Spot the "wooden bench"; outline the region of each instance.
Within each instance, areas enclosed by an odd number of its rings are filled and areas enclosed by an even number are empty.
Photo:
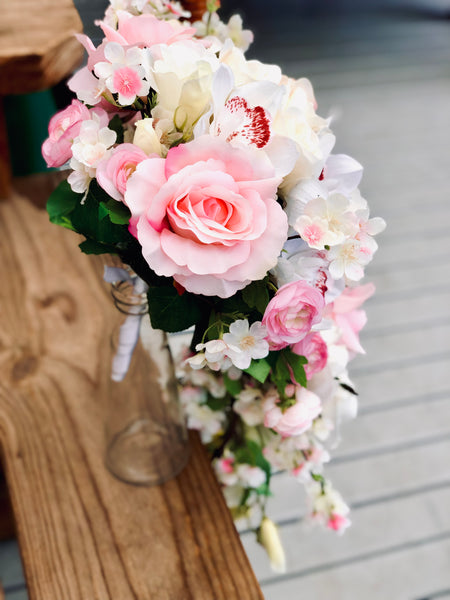
[[[77,235],[50,224],[38,195],[38,183],[51,187],[52,175],[28,181],[23,195],[13,191],[0,205],[0,448],[31,600],[228,600],[263,599],[262,593],[250,566],[204,450],[195,434],[192,438],[192,456],[188,467],[175,479],[157,488],[133,487],[114,479],[103,465],[103,435],[102,410],[110,362],[109,323],[113,308],[101,275],[100,264],[79,252]],[[30,38],[45,39],[53,35],[50,24],[61,12],[80,25],[69,0],[47,0],[36,5],[43,20],[32,23],[34,0],[27,0],[19,10],[12,4],[2,19],[15,30],[10,32],[10,61],[2,37],[0,55],[1,94],[29,89],[30,70],[40,72],[31,78],[38,90],[70,72],[77,57],[66,52],[66,69],[54,67],[54,48],[41,60],[36,59],[40,46],[31,44]],[[16,50],[21,39],[28,44],[19,61]],[[59,48],[66,48],[61,31]],[[11,75],[12,90],[6,85]]]

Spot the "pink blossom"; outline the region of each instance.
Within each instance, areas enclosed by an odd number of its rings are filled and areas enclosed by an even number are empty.
[[[131,211],[137,237],[142,246],[143,256],[157,275],[171,277],[189,291],[199,294],[229,297],[252,281],[261,279],[275,264],[287,235],[287,218],[276,199],[280,178],[274,176],[274,168],[264,153],[252,148],[235,148],[218,137],[202,136],[192,141],[170,149],[166,159],[150,158],[140,163],[128,183],[125,200]]]
[[[137,45],[140,47],[149,47],[156,44],[171,44],[178,41],[192,38],[196,29],[185,27],[175,20],[164,21],[159,19],[154,15],[148,14],[133,16],[124,11],[117,11],[118,19],[118,28],[116,30],[103,22],[98,22],[108,42],[113,41],[125,46],[132,45]]]
[[[50,120],[48,129],[49,133],[49,137],[45,140],[42,146],[42,153],[46,162],[49,167],[60,167],[72,157],[71,146],[74,140],[79,134],[83,122],[91,119],[91,111],[78,100],[72,100],[72,103],[65,109],[55,114]],[[103,127],[108,124],[108,117],[97,109],[96,112],[101,118]]]
[[[279,350],[291,344],[295,344],[303,339],[310,331],[312,326],[321,320],[324,303],[323,295],[315,288],[303,281],[299,280],[286,284],[280,288],[267,306],[262,322],[267,327],[267,338],[272,350]]]
[[[313,420],[320,414],[322,407],[320,399],[316,394],[301,386],[297,386],[295,395],[296,403],[283,412],[279,405],[274,402],[273,398],[268,399],[265,406],[265,414],[264,425],[275,430],[284,438],[300,435],[311,427]]]
[[[359,333],[366,323],[367,319],[365,311],[357,309],[370,297],[374,294],[375,288],[374,284],[371,283],[353,288],[346,288],[338,298],[326,308],[326,316],[333,319],[341,332],[341,336],[338,343],[345,345],[350,352],[355,353],[365,353],[359,341]]]
[[[133,174],[138,164],[148,158],[144,151],[134,144],[124,143],[115,148],[106,160],[101,161],[96,172],[96,177],[99,184],[112,198],[119,201],[123,199],[129,177]]]
[[[345,516],[341,514],[332,513],[329,518],[327,522],[327,526],[328,528],[338,532],[343,532],[346,528],[350,526],[350,520]]]
[[[304,366],[307,379],[309,379],[316,373],[325,368],[327,362],[328,354],[327,346],[320,333],[310,333],[302,340],[291,347],[292,352],[305,357],[308,359],[308,363]]]

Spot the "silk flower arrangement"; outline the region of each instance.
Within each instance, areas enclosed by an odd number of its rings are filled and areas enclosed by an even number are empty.
[[[285,77],[279,67],[244,57],[253,37],[235,14],[226,25],[218,18],[216,2],[209,2],[203,20],[193,23],[179,3],[166,0],[127,0],[111,3],[99,24],[105,37],[97,49],[86,35],[77,36],[89,55],[87,62],[67,83],[77,99],[51,119],[42,152],[49,167],[70,166],[71,173],[49,198],[48,209],[51,221],[80,233],[87,239],[79,245],[83,252],[116,254],[146,284],[151,325],[170,333],[194,327],[192,344],[178,360],[180,396],[189,427],[198,430],[209,451],[228,504],[235,518],[249,517],[276,570],[284,569],[284,558],[275,527],[265,513],[272,473],[286,469],[305,486],[312,518],[339,532],[349,526],[348,506],[322,473],[342,421],[356,415],[356,395],[346,367],[350,359],[362,351],[358,335],[367,320],[361,306],[374,290],[373,285],[359,283],[378,246],[373,237],[385,227],[382,218],[369,218],[368,204],[357,189],[363,172],[360,164],[346,155],[331,154],[335,141],[328,119],[320,117],[310,81]]]

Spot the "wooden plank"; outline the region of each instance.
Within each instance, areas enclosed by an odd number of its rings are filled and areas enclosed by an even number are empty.
[[[345,600],[355,598],[363,598],[367,600],[393,599],[398,600],[429,600],[432,592],[450,587],[449,565],[450,541],[442,535],[430,540],[424,540],[416,546],[409,549],[401,547],[390,553],[386,552],[384,556],[376,556],[355,564],[337,564],[327,572],[319,572],[297,579],[274,580],[273,584],[262,587],[266,600],[297,600],[301,597],[322,599]]]
[[[450,540],[450,514],[447,508],[450,501],[450,487],[438,491],[433,490],[429,493],[424,493],[379,504],[366,506],[352,511],[353,526],[342,536],[337,536],[332,532],[301,522],[280,527],[280,533],[286,552],[287,574],[302,578],[312,572],[325,572],[335,563],[349,564],[358,562],[363,557],[370,557],[389,553],[392,548],[413,546],[418,540],[434,538],[443,532],[448,532]],[[260,555],[263,551],[250,535],[243,536],[246,550],[253,564],[258,565],[255,569],[262,585],[275,577],[264,568]],[[416,591],[405,582],[404,593],[410,596]]]
[[[83,50],[73,35],[82,31],[81,21],[73,5],[72,0],[43,0],[37,3],[32,0],[24,0],[20,5],[20,11],[15,3],[2,3],[2,34],[0,38],[0,95],[19,94],[48,88],[62,80],[79,64],[83,55]]]
[[[105,400],[105,385],[110,360],[108,321],[113,311],[97,265],[77,249],[78,236],[48,223],[47,215],[22,198],[16,197],[0,206],[0,276],[5,283],[0,290],[2,325],[0,333],[0,438],[4,455],[5,469],[18,529],[18,537],[31,598],[48,600],[165,599],[261,599],[262,595],[238,537],[206,455],[195,435],[192,440],[192,458],[188,467],[178,478],[159,487],[149,488],[128,486],[113,478],[103,466],[102,404]]]

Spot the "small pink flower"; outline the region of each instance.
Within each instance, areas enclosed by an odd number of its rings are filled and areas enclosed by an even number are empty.
[[[350,521],[345,515],[332,513],[329,518],[327,522],[327,526],[328,528],[338,532],[342,532],[350,526]]]
[[[116,200],[121,201],[125,193],[127,184],[129,178],[134,172],[139,163],[148,158],[144,151],[137,146],[128,143],[124,143],[115,148],[106,160],[101,161],[96,172],[96,177],[99,184],[110,196]]]
[[[78,135],[83,121],[91,119],[91,115],[89,109],[78,100],[73,100],[70,106],[54,115],[51,119],[48,126],[49,136],[44,142],[42,146],[42,153],[48,167],[60,167],[72,157],[71,146],[74,140]]]
[[[291,347],[292,352],[301,356],[305,356],[308,360],[308,363],[304,366],[307,379],[311,379],[312,375],[322,370],[326,366],[328,355],[327,345],[319,333],[310,333],[302,340]]]
[[[284,438],[299,435],[310,428],[314,419],[320,414],[322,407],[320,399],[317,395],[303,387],[297,386],[295,397],[297,402],[283,412],[273,398],[266,400],[264,425],[269,428],[273,429],[277,432]]]
[[[375,288],[374,284],[370,283],[365,285],[352,288],[346,288],[336,300],[326,308],[326,316],[333,319],[341,332],[341,336],[338,342],[346,346],[351,353],[366,353],[359,342],[359,333],[365,325],[367,320],[365,310],[357,310],[369,297],[373,295]]]
[[[223,473],[228,474],[230,474],[234,472],[234,457],[228,457],[230,458],[226,458],[218,459],[216,463],[217,467],[217,469]]]
[[[267,338],[272,350],[279,350],[291,344],[295,344],[303,339],[310,331],[312,326],[321,320],[324,307],[324,299],[319,290],[300,280],[286,284],[279,289],[266,308],[262,323],[267,327]]]
[[[172,277],[191,293],[229,297],[252,281],[261,279],[275,264],[287,235],[287,217],[277,201],[277,189],[281,178],[275,176],[274,168],[265,154],[249,147],[235,148],[218,137],[202,136],[192,141],[170,149],[166,159],[150,158],[140,163],[128,183],[124,200],[132,212],[133,231],[142,246],[143,256],[153,270],[160,276]]]

